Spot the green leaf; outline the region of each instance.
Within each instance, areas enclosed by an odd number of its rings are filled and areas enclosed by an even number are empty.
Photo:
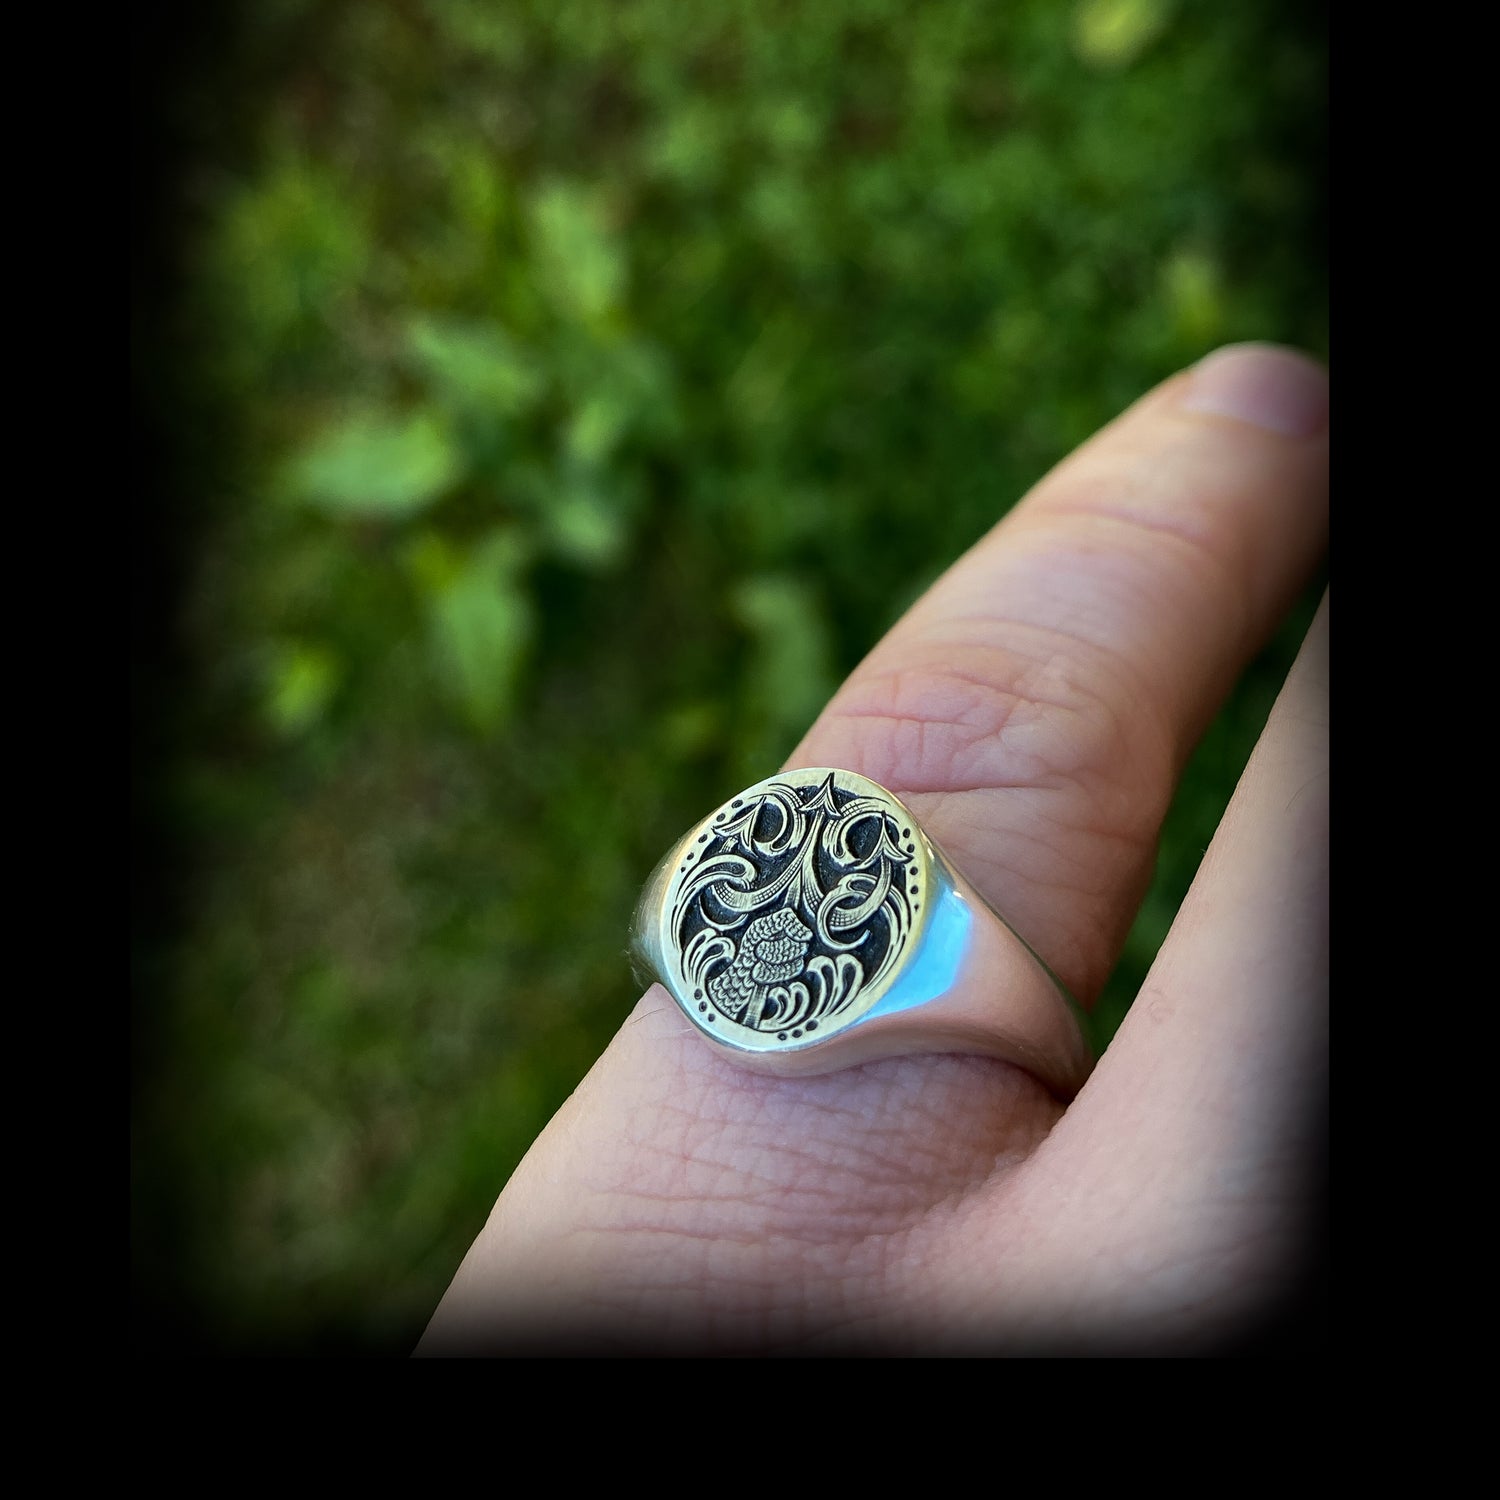
[[[294,462],[287,478],[292,497],[329,514],[361,518],[400,520],[422,511],[458,480],[461,470],[460,458],[446,426],[433,412],[421,410],[407,416],[381,411],[366,411],[352,416],[320,433]]]
[[[600,467],[608,460],[630,423],[631,413],[625,402],[611,392],[590,398],[575,411],[567,426],[565,444],[568,455],[574,462],[587,467]]]
[[[1163,269],[1163,283],[1175,330],[1186,345],[1195,350],[1205,350],[1214,343],[1223,326],[1224,300],[1221,274],[1217,260],[1197,250],[1182,250],[1170,258]]]
[[[704,189],[723,178],[733,158],[733,138],[736,122],[720,103],[690,94],[673,99],[671,111],[647,134],[642,155],[649,173],[687,188]]]
[[[409,354],[428,382],[434,397],[461,412],[480,412],[506,418],[520,416],[533,407],[544,391],[546,381],[538,360],[508,337],[498,326],[471,320],[423,316],[412,319],[406,334]]]
[[[337,657],[325,647],[309,643],[294,642],[277,647],[272,661],[264,704],[265,716],[278,733],[291,737],[308,729],[321,718],[341,676]]]
[[[1126,68],[1136,61],[1164,30],[1172,8],[1170,0],[1083,0],[1076,11],[1074,21],[1074,47],[1083,61],[1100,70],[1112,71]]]
[[[593,196],[571,184],[554,184],[541,191],[532,206],[533,240],[542,283],[555,306],[587,323],[601,322],[618,306],[623,294],[626,277],[625,261],[618,242],[606,231],[603,212]]]
[[[586,483],[577,483],[561,490],[547,502],[543,514],[552,548],[566,560],[584,568],[603,570],[615,565],[624,555],[628,537],[625,521],[618,508],[610,503],[609,497]]]
[[[438,662],[453,701],[475,729],[488,734],[503,725],[513,707],[518,680],[532,638],[533,616],[524,585],[524,565],[531,552],[523,539],[509,529],[494,533],[443,581],[436,580],[431,599],[432,638]]]

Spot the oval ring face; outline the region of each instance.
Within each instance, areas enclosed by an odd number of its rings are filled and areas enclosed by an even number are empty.
[[[924,922],[932,887],[932,850],[908,810],[880,786],[851,772],[823,769],[784,772],[746,789],[690,832],[665,890],[660,920],[667,987],[699,1028],[719,1042],[755,1052],[800,1050],[836,1034],[863,1016],[890,987]]]

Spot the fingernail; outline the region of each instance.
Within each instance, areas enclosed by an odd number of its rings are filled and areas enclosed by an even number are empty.
[[[1325,370],[1311,358],[1282,347],[1267,345],[1238,345],[1221,349],[1205,357],[1194,369],[1182,403],[1183,409],[1229,417],[1290,437],[1309,437],[1323,430],[1328,422],[1328,379]]]

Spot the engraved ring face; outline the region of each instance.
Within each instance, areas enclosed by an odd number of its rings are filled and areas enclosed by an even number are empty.
[[[659,924],[654,943],[666,986],[695,1024],[721,1044],[759,1053],[806,1049],[852,1025],[883,996],[921,933],[932,892],[933,851],[908,810],[880,786],[850,772],[822,769],[784,772],[742,792],[710,815],[679,844],[651,922]]]

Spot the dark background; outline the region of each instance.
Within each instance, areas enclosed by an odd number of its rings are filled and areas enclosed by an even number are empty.
[[[407,1353],[512,1167],[636,998],[622,949],[637,888],[667,843],[727,792],[774,771],[836,684],[915,595],[1072,446],[1154,382],[1224,341],[1275,338],[1327,356],[1323,143],[1326,48],[1320,13],[1301,5],[1114,0],[901,4],[278,2],[144,10],[134,35],[132,349],[135,425],[132,1231],[139,1349],[232,1353]],[[1169,926],[1313,610],[1312,590],[1205,737],[1164,830],[1157,877],[1097,1015],[1107,1041]]]

